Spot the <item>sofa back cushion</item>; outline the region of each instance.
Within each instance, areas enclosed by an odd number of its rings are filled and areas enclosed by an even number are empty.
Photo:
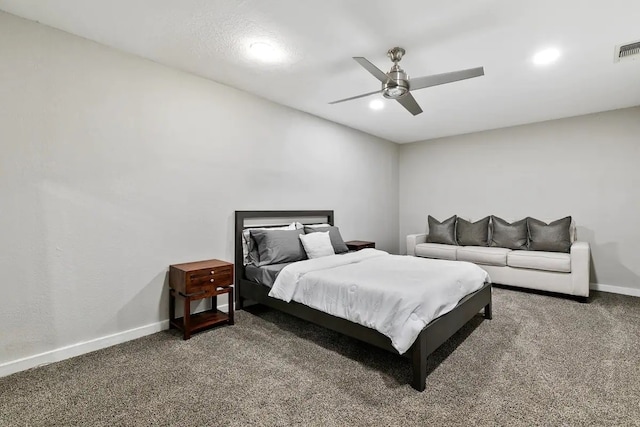
[[[572,216],[569,229],[571,244],[577,240],[577,233],[575,220]],[[493,224],[494,223],[490,222],[489,227],[489,242],[491,242],[491,237],[493,228]],[[553,219],[547,218],[542,218],[541,220],[548,224],[553,221]],[[502,217],[505,221],[510,222],[515,222],[515,219],[507,217],[506,218]]]
[[[438,243],[443,244],[456,245],[456,226],[457,216],[455,215],[441,222],[429,215],[428,218],[428,223],[429,233],[427,237],[427,243]]]
[[[516,222],[510,223],[496,216],[491,216],[492,226],[491,242],[490,246],[495,247],[509,248],[515,250],[523,250],[527,249],[528,233],[527,222],[526,218]]]
[[[489,224],[490,218],[488,216],[473,223],[462,218],[458,217],[456,227],[457,244],[463,246],[488,246],[489,242]]]
[[[573,219],[569,216],[552,222],[548,224],[542,221],[529,217],[527,218],[527,222],[529,245],[530,250],[554,252],[562,252],[569,253],[572,241],[571,239],[570,226]]]

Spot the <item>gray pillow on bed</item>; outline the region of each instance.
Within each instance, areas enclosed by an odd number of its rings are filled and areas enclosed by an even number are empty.
[[[298,236],[305,233],[303,229],[295,230],[251,230],[251,236],[255,241],[259,256],[258,266],[288,262],[300,261],[307,258],[306,253]]]
[[[529,235],[529,249],[539,251],[562,252],[569,253],[571,245],[570,232],[571,216],[563,218],[547,224],[531,217],[527,218],[527,223]]]
[[[526,219],[510,223],[496,216],[492,216],[492,221],[493,229],[490,246],[506,248],[514,250],[527,250],[528,232]]]
[[[340,234],[339,228],[335,226],[323,227],[309,227],[305,226],[304,229],[306,234],[317,232],[324,232],[329,231],[329,236],[335,253],[338,254],[348,252],[348,248]]]
[[[441,222],[430,215],[428,217],[428,227],[429,233],[426,238],[427,243],[436,243],[452,245],[456,245],[456,226],[457,216],[455,215]]]
[[[489,223],[490,217],[486,217],[473,223],[460,218],[457,219],[456,230],[458,245],[465,246],[488,246],[489,230]]]

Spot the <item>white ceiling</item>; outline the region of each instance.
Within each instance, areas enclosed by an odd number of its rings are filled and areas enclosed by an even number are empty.
[[[581,0],[464,0],[450,1],[400,0],[391,1],[351,0],[294,1],[276,0],[0,0],[0,9],[194,74],[250,92],[278,103],[400,143],[640,105],[640,61],[613,63],[614,45],[640,40],[640,1],[634,0],[585,1]],[[372,97],[334,105],[327,102],[379,89],[379,82],[350,57],[363,55],[385,72],[392,66],[385,53],[391,46],[403,46],[407,52],[401,64],[411,77],[484,66],[486,76],[412,92],[425,112],[414,117],[394,101],[385,100],[385,109],[375,112],[367,106]],[[284,61],[276,64],[264,64],[248,58],[247,46],[256,41],[268,41],[286,52]],[[537,50],[556,46],[563,54],[555,64],[536,68],[530,59]]]

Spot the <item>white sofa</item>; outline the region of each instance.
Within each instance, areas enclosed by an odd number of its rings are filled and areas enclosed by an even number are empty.
[[[493,283],[559,293],[575,296],[584,301],[589,297],[590,249],[588,242],[576,241],[575,225],[572,221],[570,232],[572,244],[569,253],[536,251],[530,250],[514,250],[497,247],[461,246],[432,243],[426,243],[428,233],[407,235],[407,255],[441,259],[467,261],[477,264],[488,272]]]

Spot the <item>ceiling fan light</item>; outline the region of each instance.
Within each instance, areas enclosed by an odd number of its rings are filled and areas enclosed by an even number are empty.
[[[390,87],[386,87],[383,92],[383,96],[387,98],[394,99],[400,98],[402,96],[408,92],[408,89],[402,86],[392,86]]]

